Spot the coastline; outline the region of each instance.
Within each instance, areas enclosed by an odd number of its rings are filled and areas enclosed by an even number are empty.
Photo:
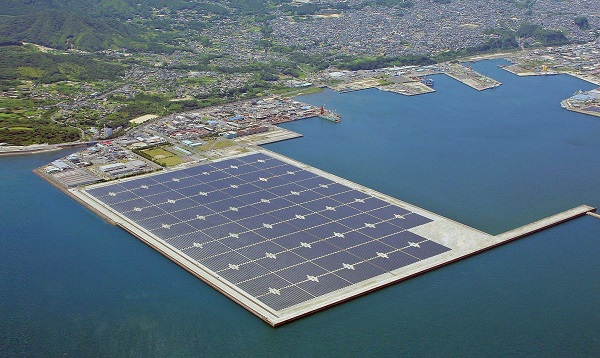
[[[90,144],[96,142],[73,142],[69,143],[49,144],[37,144],[26,146],[0,146],[0,157],[6,156],[29,155],[42,153],[63,150],[61,149],[86,146]]]

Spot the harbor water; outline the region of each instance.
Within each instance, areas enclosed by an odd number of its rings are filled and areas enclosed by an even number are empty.
[[[69,153],[64,151],[30,156],[0,158],[0,356],[135,356],[248,356],[252,357],[313,356],[596,356],[600,349],[600,279],[600,220],[586,216],[487,252],[378,291],[274,329],[119,228],[109,224],[32,173],[33,169]],[[286,128],[302,133],[305,137],[270,145],[266,148],[487,232],[496,234],[581,204],[600,206],[600,119],[560,109],[560,101],[579,89],[588,90],[595,86],[567,75],[520,78],[497,68],[498,60],[473,63],[472,68],[503,83],[501,87],[480,93],[443,75],[435,75],[436,93],[410,97],[374,90],[339,94],[328,92],[299,97],[300,101],[327,107],[343,115],[339,124],[316,118],[284,124]]]

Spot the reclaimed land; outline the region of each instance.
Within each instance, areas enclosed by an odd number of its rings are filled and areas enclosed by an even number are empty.
[[[432,240],[451,248],[451,250],[416,263],[387,273],[370,280],[362,282],[281,311],[270,310],[251,296],[224,281],[209,270],[199,265],[188,257],[175,250],[163,241],[138,225],[108,208],[79,188],[67,189],[55,183],[41,172],[35,172],[46,180],[50,180],[53,185],[111,223],[122,228],[161,253],[171,260],[242,306],[272,326],[278,326],[351,299],[463,259],[580,216],[593,212],[597,209],[590,206],[583,205],[504,233],[494,236],[370,189],[278,154],[260,148],[263,153],[371,195],[429,218],[432,222],[410,229],[416,234]]]

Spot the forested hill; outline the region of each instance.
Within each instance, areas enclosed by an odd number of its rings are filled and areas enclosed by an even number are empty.
[[[206,3],[189,0],[3,0],[0,9],[0,43],[14,41],[32,42],[59,49],[74,48],[93,51],[109,48],[124,48],[162,52],[168,50],[168,46],[156,45],[156,38],[146,37],[148,28],[125,21],[136,16],[143,18],[149,17],[153,8],[167,7],[171,10],[192,9],[225,16],[232,9],[237,12],[243,7],[256,3],[257,8],[264,8],[267,1],[256,0],[223,2],[229,6],[233,3],[234,7],[224,7],[213,3]],[[236,3],[240,3],[239,7],[235,7]]]

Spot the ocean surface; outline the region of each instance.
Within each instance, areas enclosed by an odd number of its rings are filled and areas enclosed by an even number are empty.
[[[59,356],[162,357],[199,356],[271,357],[458,356],[550,356],[591,357],[600,354],[600,220],[586,216],[274,329],[124,231],[110,225],[33,174],[31,170],[69,153],[65,151],[20,157],[0,158],[0,357],[54,357]],[[579,89],[588,90],[596,86],[566,75],[520,78],[497,68],[498,60],[473,63],[473,68],[504,83],[500,88],[479,92],[443,75],[434,76],[436,93],[412,97],[372,90],[340,94],[327,92],[299,97],[299,101],[325,106],[342,114],[342,123],[336,124],[315,118],[282,125],[305,137],[265,146],[272,150],[489,233],[496,234],[581,204],[600,206],[600,118],[565,111],[558,103]]]

